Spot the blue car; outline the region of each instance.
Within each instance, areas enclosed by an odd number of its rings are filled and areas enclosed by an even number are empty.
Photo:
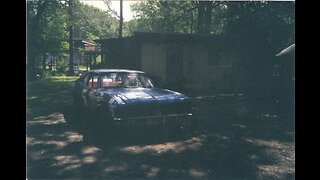
[[[192,115],[190,98],[180,93],[165,89],[156,88],[146,73],[141,71],[118,69],[99,69],[86,72],[85,74],[75,81],[73,92],[74,104],[79,107],[94,113],[109,123],[116,124],[140,123],[155,124],[170,122],[185,122],[190,120]]]

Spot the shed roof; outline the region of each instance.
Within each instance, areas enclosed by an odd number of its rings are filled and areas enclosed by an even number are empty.
[[[150,32],[135,32],[133,36],[129,37],[120,38],[102,39],[96,40],[96,42],[103,44],[101,45],[108,44],[118,43],[127,42],[166,42],[185,43],[189,43],[208,42],[219,41],[223,39],[222,35],[212,35],[196,34],[176,33],[170,33]]]

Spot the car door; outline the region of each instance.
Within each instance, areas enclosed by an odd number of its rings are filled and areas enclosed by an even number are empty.
[[[90,88],[90,90],[88,92],[88,103],[89,107],[94,108],[97,106],[97,92],[100,86],[99,85],[99,75],[96,73],[94,73],[91,77],[89,82]]]
[[[85,74],[85,75],[77,80],[76,81],[74,85],[73,93],[74,97],[77,101],[77,102],[81,102],[82,98],[82,94],[86,81],[88,77],[88,74]]]
[[[82,93],[82,101],[84,105],[84,106],[89,107],[89,94],[92,89],[92,81],[93,73],[90,73],[86,76],[88,77],[85,77],[84,81],[84,85]]]

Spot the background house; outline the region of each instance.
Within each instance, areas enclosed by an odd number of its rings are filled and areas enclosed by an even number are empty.
[[[189,89],[193,91],[200,91],[209,89],[215,91],[232,92],[239,89],[239,81],[242,77],[241,67],[237,65],[239,61],[237,54],[237,50],[236,43],[229,41],[223,36],[199,35],[172,33],[154,33],[136,32],[132,37],[97,40],[101,45],[102,64],[96,67],[113,68],[120,68],[135,69],[145,71],[155,79],[160,84],[174,88],[185,89]]]

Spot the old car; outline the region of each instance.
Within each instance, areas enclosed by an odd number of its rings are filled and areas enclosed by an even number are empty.
[[[85,74],[75,81],[73,92],[74,104],[80,108],[93,112],[107,123],[118,124],[142,123],[147,124],[158,124],[174,122],[186,122],[192,115],[190,98],[180,93],[171,90],[156,88],[147,74],[141,71],[118,69],[100,69],[87,71]]]

